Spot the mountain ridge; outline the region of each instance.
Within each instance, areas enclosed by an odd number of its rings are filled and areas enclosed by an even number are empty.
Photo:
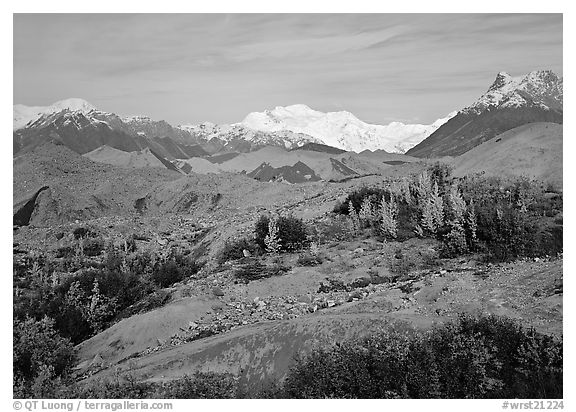
[[[409,156],[426,157],[458,156],[506,131],[527,123],[544,122],[563,123],[563,80],[551,71],[547,70],[531,72],[522,76],[513,77],[505,72],[498,73],[492,85],[475,102],[461,110],[454,116],[424,140],[406,152]]]

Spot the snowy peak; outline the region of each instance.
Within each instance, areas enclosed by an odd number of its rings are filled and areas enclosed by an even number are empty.
[[[45,114],[50,114],[59,112],[63,110],[78,111],[83,113],[87,113],[97,108],[82,98],[70,98],[56,102],[49,106],[28,106],[20,104],[13,105],[13,129],[16,130],[22,128],[31,122],[35,121]]]
[[[538,71],[533,71],[523,76],[513,77],[505,72],[498,73],[495,80],[486,93],[481,96],[475,103],[464,110],[466,112],[474,112],[479,114],[488,109],[498,108],[532,106],[536,106],[546,109],[561,109],[563,104],[562,79],[550,70],[540,70]]]
[[[366,149],[373,150],[383,150],[397,152],[403,152],[420,142],[448,120],[454,113],[443,119],[439,119],[431,125],[409,124],[393,122],[385,126],[365,123],[349,112],[345,111],[323,113],[313,109],[303,104],[296,104],[284,107],[277,107],[271,110],[250,113],[239,125],[255,130],[265,132],[275,132],[288,131],[310,136],[324,144],[345,150],[359,152]]]
[[[71,98],[59,101],[49,106],[50,110],[54,112],[63,110],[67,109],[71,111],[80,111],[84,113],[87,113],[93,110],[97,110],[95,106],[83,99],[79,98]]]
[[[488,90],[488,92],[489,92],[502,89],[508,85],[512,83],[514,83],[514,79],[506,72],[499,72],[497,75],[495,80]]]
[[[464,153],[504,132],[528,123],[542,122],[563,123],[563,80],[550,70],[540,70],[531,72],[522,76],[514,77],[505,72],[498,73],[494,81],[484,94],[480,96],[478,100],[471,105],[458,112],[454,118],[447,122],[425,140],[406,153],[412,156],[423,157],[457,156]]]

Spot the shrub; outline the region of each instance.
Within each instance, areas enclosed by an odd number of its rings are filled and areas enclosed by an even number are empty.
[[[358,340],[348,341],[327,347],[315,348],[307,357],[300,356],[289,370],[283,388],[274,392],[275,396],[293,398],[551,398],[562,398],[562,343],[550,337],[525,329],[512,320],[491,315],[476,317],[462,314],[457,321],[434,327],[429,332],[421,333],[391,329]]]
[[[246,282],[263,278],[282,275],[291,269],[290,268],[278,263],[268,266],[255,259],[253,259],[248,262],[241,265],[234,272],[235,277]]]
[[[217,260],[220,264],[224,263],[228,261],[241,259],[245,257],[243,251],[247,250],[253,255],[257,255],[259,252],[259,248],[257,244],[252,240],[247,238],[242,238],[237,240],[227,241],[225,242],[224,246],[217,256]]]
[[[96,236],[97,234],[92,228],[81,226],[75,228],[72,232],[76,240],[77,239],[92,237]]]
[[[60,398],[77,399],[226,399],[238,397],[238,381],[233,375],[225,373],[205,372],[197,372],[190,376],[188,375],[165,382],[146,382],[138,381],[134,376],[129,375],[112,379],[98,379],[85,384],[80,383],[66,388],[60,388]]]
[[[545,194],[543,184],[523,178],[505,179],[495,177],[471,176],[460,181],[463,196],[468,204],[473,203],[476,217],[476,225],[475,230],[477,240],[484,245],[491,259],[498,261],[504,261],[523,256],[529,256],[552,255],[561,251],[563,246],[560,240],[561,226],[557,226],[545,217],[546,213],[554,214],[561,212],[561,203],[552,202]]]
[[[104,240],[101,238],[92,238],[86,239],[83,243],[83,251],[86,256],[98,256],[103,252],[104,248]]]
[[[155,392],[155,398],[164,399],[231,399],[236,397],[238,385],[237,380],[233,375],[224,373],[202,372],[197,372],[191,376],[185,376],[159,385]]]
[[[304,253],[303,253],[298,256],[297,264],[301,266],[314,266],[318,265],[322,263],[322,259],[318,256],[314,256],[308,252]]]
[[[402,241],[415,236],[432,236],[444,242],[443,255],[452,257],[476,250],[486,252],[489,258],[496,261],[504,261],[526,256],[555,255],[563,250],[562,235],[562,194],[547,192],[544,184],[524,178],[504,178],[479,176],[468,176],[457,181],[450,177],[450,166],[439,163],[418,175],[408,179],[384,182],[385,188],[362,188],[350,193],[345,202],[336,206],[334,212],[349,216],[348,237],[360,227],[359,223],[364,222],[364,226],[369,224],[373,201],[380,203],[381,231],[375,234]],[[359,208],[363,218],[357,217]],[[388,207],[394,204],[393,212]],[[345,240],[346,234],[339,237]]]
[[[334,213],[348,215],[350,210],[349,206],[350,201],[355,211],[361,210],[363,202],[367,198],[373,199],[374,205],[378,203],[384,194],[384,190],[379,188],[363,187],[350,193],[342,203],[338,203],[335,207],[333,211]]]
[[[173,261],[169,261],[159,265],[158,269],[155,270],[152,275],[152,279],[156,284],[162,288],[167,287],[182,280],[184,277],[177,264]]]
[[[38,321],[30,318],[15,321],[13,325],[13,362],[14,380],[19,383],[14,395],[19,398],[26,398],[33,394],[37,397],[42,397],[47,394],[43,387],[48,382],[57,378],[67,376],[75,362],[75,353],[72,343],[67,339],[59,335],[55,328],[54,321],[47,316]],[[31,389],[30,385],[34,386],[34,382],[36,387]]]
[[[302,247],[307,241],[307,234],[306,227],[302,219],[291,216],[280,216],[277,221],[277,235],[279,239],[280,249],[282,251],[295,251]],[[256,242],[262,250],[266,250],[266,237],[269,236],[269,224],[270,218],[265,215],[261,215],[255,226],[255,240]]]
[[[55,252],[55,257],[58,258],[69,258],[74,256],[75,254],[75,247],[68,245],[64,246],[62,246],[57,248]]]

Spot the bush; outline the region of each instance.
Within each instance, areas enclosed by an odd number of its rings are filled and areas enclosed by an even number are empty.
[[[383,331],[370,337],[315,349],[307,357],[299,357],[289,371],[283,387],[275,392],[275,396],[293,398],[545,398],[562,398],[562,343],[550,337],[523,328],[512,320],[491,315],[478,317],[462,315],[458,320],[448,324],[434,327],[431,331],[424,333],[394,330]]]
[[[98,379],[85,384],[78,384],[65,388],[60,388],[59,398],[78,399],[225,399],[236,398],[239,392],[237,379],[228,373],[202,372],[197,372],[190,376],[188,375],[165,382],[143,382],[130,375],[112,380],[108,379]]]
[[[236,397],[238,385],[237,381],[233,375],[220,373],[206,372],[197,372],[191,376],[185,376],[181,378],[161,384],[155,391],[155,398],[164,399],[231,399]]]
[[[226,241],[223,248],[219,253],[217,257],[218,263],[222,264],[228,261],[241,259],[245,257],[243,251],[247,250],[253,255],[257,255],[259,252],[259,248],[257,244],[252,240],[247,238],[241,238],[241,239],[229,241]]]
[[[347,196],[343,203],[337,203],[333,211],[334,213],[348,215],[349,211],[349,204],[351,201],[355,210],[361,210],[362,204],[366,198],[372,198],[374,206],[378,204],[382,198],[385,192],[385,189],[367,187],[363,187],[359,189],[354,191]]]
[[[81,227],[76,227],[73,231],[74,238],[78,240],[78,239],[92,237],[96,236],[97,234],[92,228],[80,226]]]
[[[47,393],[43,389],[41,384],[62,377],[66,377],[70,372],[75,360],[75,353],[72,343],[67,339],[59,335],[55,328],[54,321],[47,316],[38,321],[30,318],[15,321],[13,325],[13,363],[14,381],[18,383],[14,395],[18,398],[25,398],[33,396],[38,397],[46,397]]]
[[[307,234],[306,227],[302,219],[299,219],[292,216],[279,216],[277,223],[278,233],[280,248],[281,251],[294,251],[300,249],[307,241]],[[255,226],[255,241],[262,250],[266,250],[266,238],[269,234],[269,226],[270,218],[265,215],[261,215]]]
[[[76,252],[75,253],[75,249],[73,246],[65,245],[67,246],[62,246],[57,248],[55,252],[55,257],[58,258],[69,258],[74,256]]]
[[[96,256],[100,255],[103,251],[105,246],[103,238],[91,238],[84,241],[83,246],[83,251],[86,256]]]
[[[187,278],[196,274],[201,269],[202,265],[189,259],[185,256],[181,255],[176,255],[168,260],[159,264],[153,270],[152,275],[152,279],[158,286],[163,288],[168,287]]]
[[[163,288],[167,287],[182,280],[184,277],[177,264],[173,261],[169,261],[159,265],[158,269],[154,270],[152,276],[152,280],[159,286]]]
[[[311,254],[310,252],[305,252],[307,253],[303,253],[298,256],[297,264],[301,266],[315,266],[321,264],[323,260],[320,256],[316,255],[316,256]]]
[[[277,263],[270,266],[266,265],[255,259],[251,259],[249,262],[241,265],[235,270],[234,275],[237,278],[247,282],[254,280],[270,277],[282,275],[291,269],[288,267]]]
[[[505,179],[495,177],[469,176],[461,181],[460,185],[464,197],[468,204],[471,200],[475,206],[477,239],[484,244],[490,258],[497,261],[505,261],[525,256],[534,256],[553,255],[563,250],[562,237],[562,226],[554,223],[552,219],[546,217],[547,213],[554,216],[562,211],[562,195],[554,196],[555,200],[546,196],[543,185],[525,178]]]
[[[384,231],[376,234],[402,241],[415,236],[432,236],[444,242],[442,253],[443,257],[454,257],[473,251],[485,251],[491,260],[506,261],[521,257],[553,255],[563,251],[562,234],[562,220],[557,218],[562,214],[562,193],[545,192],[548,188],[543,183],[522,178],[504,178],[476,175],[458,179],[452,178],[450,168],[447,164],[437,163],[413,178],[384,182],[385,188],[361,188],[350,193],[343,204],[336,205],[334,212],[345,215],[360,210],[367,224],[371,222],[374,209],[379,205],[381,212],[378,221]],[[342,238],[348,238],[355,229],[355,225]]]

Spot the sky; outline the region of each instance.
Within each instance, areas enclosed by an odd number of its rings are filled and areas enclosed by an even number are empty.
[[[102,110],[124,115],[144,115],[176,125],[205,122],[224,123],[239,122],[250,112],[303,103],[321,112],[347,110],[368,123],[386,124],[392,121],[428,124],[475,101],[490,86],[498,72],[505,71],[515,76],[542,69],[550,69],[562,77],[562,14],[76,14],[15,14],[13,44],[14,83],[13,102],[28,105],[46,105],[70,97],[81,97]]]

